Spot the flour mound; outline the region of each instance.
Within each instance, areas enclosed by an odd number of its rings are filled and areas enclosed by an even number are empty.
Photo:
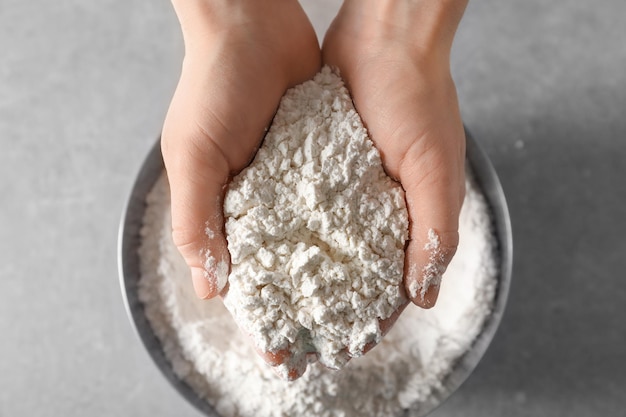
[[[493,233],[493,223],[488,205],[468,171],[467,191],[459,221],[460,243],[456,254],[446,271],[436,306],[428,311],[409,304],[394,326],[376,348],[359,358],[352,359],[341,371],[333,371],[314,363],[302,377],[294,381],[286,381],[278,377],[255,352],[246,336],[239,331],[232,317],[219,299],[202,300],[197,297],[189,278],[189,269],[172,240],[170,192],[165,174],[157,181],[148,197],[141,233],[140,261],[141,271],[138,294],[151,327],[158,338],[172,370],[222,417],[383,417],[424,415],[433,401],[438,402],[467,370],[457,367],[458,359],[470,349],[490,313],[497,285],[498,269],[497,241]]]
[[[232,266],[229,282],[230,288],[223,302],[244,332],[251,335],[259,350],[273,352],[290,349],[297,364],[306,367],[305,356],[314,354],[324,366],[339,369],[352,357],[362,355],[366,344],[380,342],[382,337],[379,320],[390,317],[403,301],[402,283],[405,245],[408,232],[408,221],[403,189],[384,172],[379,153],[369,138],[341,79],[328,68],[324,68],[315,78],[288,91],[283,98],[271,127],[253,162],[231,182],[225,198],[226,231]]]

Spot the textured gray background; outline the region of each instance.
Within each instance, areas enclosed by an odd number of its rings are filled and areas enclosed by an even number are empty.
[[[134,175],[160,128],[179,70],[183,49],[175,17],[167,0],[149,2],[60,0],[55,2],[0,0],[0,416],[198,416],[197,412],[170,388],[146,355],[126,319],[117,280],[116,239],[119,217]],[[433,416],[571,416],[626,415],[626,344],[626,222],[626,30],[623,25],[626,3],[621,0],[582,1],[578,0],[472,0],[455,41],[453,63],[464,120],[495,163],[509,201],[515,236],[514,283],[507,312],[492,346],[470,380]],[[337,7],[337,1],[306,0],[304,4],[322,34]]]

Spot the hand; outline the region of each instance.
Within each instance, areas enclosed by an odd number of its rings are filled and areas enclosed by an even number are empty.
[[[316,35],[307,17],[296,0],[271,1],[223,0],[172,0],[180,21],[185,43],[185,55],[180,80],[171,103],[162,131],[162,151],[171,189],[173,240],[190,268],[195,293],[204,300],[225,293],[230,262],[224,231],[222,204],[225,187],[231,176],[242,170],[254,155],[285,91],[290,87],[311,79],[320,69],[321,55]],[[276,362],[276,355],[266,355],[266,361]]]
[[[465,192],[464,170],[465,138],[454,85],[450,73],[449,56],[453,37],[466,5],[466,0],[433,1],[429,0],[382,2],[375,0],[346,0],[324,39],[323,62],[339,69],[351,92],[356,107],[381,155],[388,174],[400,181],[405,191],[410,221],[410,242],[406,250],[404,283],[411,300],[421,307],[430,308],[436,303],[441,275],[455,253],[458,242],[458,219]],[[395,320],[391,319],[384,324],[389,329]]]

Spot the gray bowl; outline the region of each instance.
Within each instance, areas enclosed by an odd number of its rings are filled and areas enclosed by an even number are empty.
[[[140,277],[140,262],[138,252],[140,244],[140,231],[146,206],[146,196],[165,169],[158,140],[147,156],[136,178],[121,220],[118,243],[118,267],[121,288],[128,316],[137,334],[156,365],[165,377],[178,392],[199,410],[209,417],[220,417],[218,413],[204,400],[199,397],[187,383],[176,376],[170,363],[166,358],[160,342],[154,333],[144,313],[144,308],[138,297],[138,284]],[[511,279],[513,251],[512,246],[512,233],[509,214],[505,198],[496,173],[488,158],[467,130],[467,161],[474,173],[476,181],[485,196],[491,210],[498,244],[500,273],[492,313],[486,320],[482,330],[470,349],[460,358],[452,371],[444,381],[442,389],[434,392],[426,403],[421,403],[418,410],[406,409],[402,416],[424,417],[446,400],[469,376],[476,367],[494,336],[505,309]]]

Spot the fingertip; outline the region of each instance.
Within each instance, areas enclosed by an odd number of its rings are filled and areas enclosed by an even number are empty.
[[[290,381],[294,381],[294,380],[298,379],[304,375],[304,371],[298,370],[297,370],[291,374],[290,375]]]
[[[204,300],[214,298],[219,292],[215,284],[213,284],[209,278],[209,274],[203,268],[195,267],[191,267],[191,273],[193,286],[197,297]]]
[[[273,367],[279,366],[283,364],[288,360],[290,353],[288,349],[283,349],[275,352],[267,351],[268,352],[259,351],[260,356],[263,358],[266,363]]]
[[[306,355],[294,355],[288,351],[281,351],[273,353],[269,352],[266,352],[262,354],[263,359],[269,364],[276,375],[282,379],[291,382],[301,377],[305,373],[307,368]]]
[[[379,321],[379,326],[383,337],[389,332],[400,316],[410,301],[407,299],[405,294],[403,294],[403,300],[398,309],[393,312],[390,317]],[[364,353],[365,353],[371,349],[371,346],[370,349],[365,348]]]
[[[304,373],[306,369],[306,366],[303,370],[302,367],[287,367],[286,379],[289,381],[293,381],[301,377]]]
[[[426,233],[420,234],[423,238],[412,240],[407,248],[405,266],[405,285],[408,296],[415,305],[425,309],[429,309],[435,306],[444,274],[455,253],[458,242],[458,232],[450,232],[441,234],[430,228]]]
[[[208,280],[215,288],[216,294],[221,294],[227,286],[230,269],[230,259],[228,255],[228,251],[224,248],[218,248],[221,249],[212,251],[208,248],[203,251],[204,263],[204,268]],[[219,255],[216,253],[222,253]]]
[[[308,366],[308,362],[309,354],[302,352],[294,353],[292,352],[288,358],[289,359],[277,368],[284,378],[289,381],[293,381],[303,376],[306,371]]]
[[[425,292],[422,298],[421,293],[416,297],[411,299],[414,304],[424,309],[430,309],[435,306],[437,301],[440,288],[440,285],[431,285]]]
[[[301,377],[307,371],[307,364],[314,361],[312,358],[310,353],[302,352],[293,352],[288,348],[283,349],[276,351],[262,351],[257,348],[257,352],[266,363],[271,366],[271,368],[277,376],[284,380],[293,381]],[[317,357],[314,353],[312,357]]]
[[[204,249],[202,254],[204,267],[190,266],[194,289],[197,296],[201,299],[209,299],[219,295],[224,296],[227,290],[230,265],[230,261],[227,252],[221,256],[219,261],[213,256],[211,251]]]
[[[291,382],[297,380],[303,375],[306,370],[306,366],[304,370],[297,367],[292,367],[286,362],[276,366],[273,366],[271,368],[275,374],[281,379],[285,381]]]

